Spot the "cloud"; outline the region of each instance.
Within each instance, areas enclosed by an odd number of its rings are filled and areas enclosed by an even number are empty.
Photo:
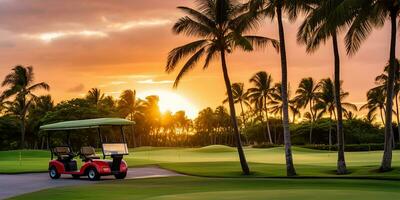
[[[144,84],[169,84],[174,82],[175,81],[167,80],[155,81],[152,79],[146,79],[148,80],[143,80],[137,81],[137,83]]]
[[[80,36],[88,38],[103,38],[108,36],[108,34],[104,32],[98,31],[82,30],[84,31],[80,31],[52,32],[47,32],[36,34],[22,34],[23,37],[27,38],[40,40],[44,42],[52,42],[53,40],[65,38],[67,37]]]
[[[125,31],[136,28],[143,28],[150,27],[161,26],[172,23],[172,21],[167,19],[156,19],[136,20],[125,22],[113,22],[109,21],[106,17],[102,17],[102,21],[107,24],[95,30],[67,30],[61,31],[63,30],[48,32],[44,32],[33,34],[25,33],[20,36],[30,39],[40,40],[47,43],[60,39],[71,37],[97,38],[103,38],[108,37],[111,33],[116,32],[120,32]]]
[[[80,84],[78,85],[73,87],[67,90],[67,92],[74,93],[82,92],[85,88],[86,87],[82,84]]]

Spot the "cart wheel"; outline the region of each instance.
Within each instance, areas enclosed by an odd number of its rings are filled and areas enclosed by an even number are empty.
[[[98,180],[99,180],[100,176],[96,169],[94,168],[90,168],[88,171],[87,175],[88,175],[89,180],[93,181]]]
[[[58,173],[57,169],[53,166],[52,166],[49,171],[49,175],[51,179],[56,179],[60,178],[61,174],[59,173]]]
[[[80,175],[72,174],[73,179],[79,179],[80,177]]]
[[[116,179],[124,179],[126,177],[127,173],[126,172],[124,173],[119,173],[114,175]]]

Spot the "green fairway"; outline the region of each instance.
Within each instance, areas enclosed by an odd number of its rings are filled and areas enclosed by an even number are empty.
[[[168,169],[174,170],[183,173],[194,175],[224,177],[237,177],[242,176],[235,147],[217,146],[219,145],[200,148],[166,148],[142,147],[130,150],[130,155],[124,158],[130,167],[156,164]],[[337,157],[336,152],[320,151],[294,147],[293,150],[295,165],[300,176],[335,176],[336,161]],[[363,176],[387,178],[400,178],[400,151],[394,151],[393,158],[393,166],[395,170],[387,173],[379,173],[375,170],[378,168],[382,154],[381,150],[371,152],[356,152],[346,153],[346,158],[349,169],[352,173],[345,176]],[[41,171],[46,171],[49,158],[49,151],[4,151],[0,153],[0,173],[11,173]],[[253,173],[252,176],[266,177],[285,176],[284,153],[283,148],[260,149],[246,148],[245,151]]]
[[[381,199],[400,199],[400,182],[394,181],[354,180],[318,179],[242,179],[183,177],[172,177],[168,178],[142,179],[135,180],[115,181],[109,181],[92,185],[67,187],[61,188],[49,189],[16,197],[12,199],[22,199],[26,200],[35,199],[51,199],[55,200],[72,199],[137,199],[160,200],[197,200],[219,199],[223,200],[248,199],[258,200],[265,199],[279,200],[292,199],[300,200],[307,199],[323,199],[327,200],[346,199],[360,199],[364,200]]]

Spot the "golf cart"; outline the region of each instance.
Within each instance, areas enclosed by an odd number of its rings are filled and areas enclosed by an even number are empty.
[[[114,118],[100,118],[98,119],[93,119],[68,121],[45,125],[40,127],[40,129],[46,131],[51,153],[51,159],[49,163],[49,174],[52,179],[58,179],[63,174],[70,174],[74,178],[78,178],[81,176],[87,176],[91,180],[98,180],[101,176],[114,175],[116,179],[123,179],[126,177],[128,169],[127,163],[123,160],[123,156],[128,154],[128,149],[125,136],[123,129],[124,126],[131,126],[135,123],[126,119]],[[77,154],[73,152],[70,140],[70,133],[74,130],[86,130],[89,129],[97,129],[97,133],[100,143],[103,155],[103,160],[96,153],[94,148],[90,146],[82,146]],[[116,127],[120,127],[122,142],[116,143],[107,142],[107,136],[105,142],[103,142],[103,135],[101,131],[102,127]],[[67,145],[51,146],[51,135],[57,133],[67,133]],[[74,158],[78,156],[82,159],[82,166],[78,170],[77,162]],[[106,159],[106,157],[110,157],[112,159]],[[90,131],[84,131],[88,133]]]

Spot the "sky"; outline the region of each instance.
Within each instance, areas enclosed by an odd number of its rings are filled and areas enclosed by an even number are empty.
[[[171,105],[183,109],[191,110],[192,114],[207,106],[215,107],[221,104],[225,96],[225,88],[219,63],[215,62],[205,71],[199,67],[184,77],[176,90],[171,87],[178,71],[168,74],[164,70],[168,53],[173,48],[184,44],[195,39],[174,35],[171,30],[173,23],[184,15],[175,7],[180,6],[194,6],[193,1],[185,0],[148,0],[144,1],[134,0],[81,0],[77,1],[65,0],[56,1],[52,0],[0,0],[0,80],[16,65],[33,66],[37,82],[45,81],[51,85],[51,94],[56,102],[82,96],[91,88],[97,87],[107,94],[116,97],[125,89],[135,89],[141,98],[152,93],[167,96],[172,93],[176,98],[165,98],[166,106]],[[381,29],[374,31],[355,56],[349,57],[345,53],[343,44],[340,45],[342,62],[342,77],[344,90],[351,93],[345,101],[361,105],[366,102],[366,91],[374,86],[374,78],[381,73],[388,59],[390,31],[388,25]],[[302,78],[311,76],[316,80],[333,76],[332,46],[329,42],[312,55],[306,54],[305,47],[296,43],[296,32],[301,22],[301,18],[294,23],[284,20],[286,36],[289,78],[292,94]],[[278,82],[280,78],[280,64],[279,55],[271,48],[250,53],[236,52],[228,56],[227,60],[231,82],[244,82],[246,87],[251,87],[248,81],[255,72],[264,70],[272,74],[274,81]],[[266,19],[259,30],[252,33],[278,39],[276,22]],[[342,33],[340,39],[344,38]]]

